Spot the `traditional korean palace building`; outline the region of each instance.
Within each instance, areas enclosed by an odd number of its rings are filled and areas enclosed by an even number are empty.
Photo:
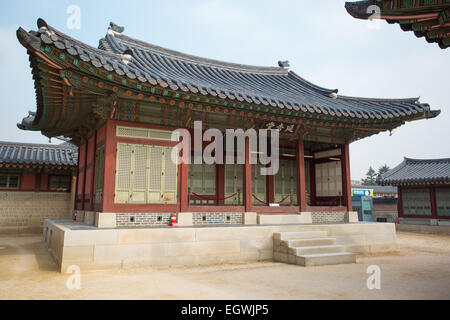
[[[385,174],[379,179],[379,183],[383,185],[390,185],[398,187],[398,212],[400,223],[411,224],[442,225],[450,225],[450,159],[438,159],[422,160],[405,158],[403,162]]]
[[[392,24],[397,23],[403,31],[412,31],[416,37],[424,37],[427,42],[432,43],[437,43],[441,49],[447,49],[450,45],[450,0],[368,0],[366,1],[346,2],[345,7],[350,15],[359,19],[383,19]]]
[[[256,213],[259,219],[275,214],[310,214],[312,222],[345,221],[345,215],[352,211],[350,177],[349,143],[385,131],[390,131],[410,121],[433,118],[439,114],[417,98],[395,99],[374,99],[340,96],[337,90],[323,88],[307,81],[291,70],[287,62],[279,62],[279,67],[257,67],[205,59],[163,48],[123,35],[123,28],[112,24],[96,49],[66,35],[39,19],[36,31],[17,30],[17,37],[29,54],[37,100],[37,111],[24,118],[19,129],[40,131],[47,137],[64,136],[79,147],[78,175],[75,208],[79,217],[103,227],[102,217],[108,217],[108,226],[140,226],[167,225],[171,213],[177,213],[179,224],[241,224],[246,222],[246,213]],[[173,163],[168,155],[178,142],[170,140],[173,129],[184,128],[192,131],[196,121],[202,121],[203,129],[216,128],[224,133],[226,129],[280,129],[280,170],[274,175],[265,176],[260,174],[261,163],[250,164],[250,156],[261,151],[250,149],[250,142],[245,140],[245,164],[201,164]]]
[[[0,141],[0,233],[16,233],[41,232],[44,219],[68,218],[70,211],[73,207],[75,196],[77,160],[77,148],[69,143],[55,145],[5,142]]]

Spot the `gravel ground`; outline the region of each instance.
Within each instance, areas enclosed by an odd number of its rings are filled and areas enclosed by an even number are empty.
[[[54,263],[42,245],[40,236],[0,236],[0,299],[450,299],[450,236],[397,232],[398,251],[384,254],[358,256],[356,264],[314,267],[309,268],[273,262],[264,262],[241,264],[228,264],[200,267],[156,268],[140,268],[121,270],[89,271],[81,272],[81,288],[77,290],[68,290],[66,283],[70,275],[65,273],[58,273]],[[369,290],[365,284],[369,276],[366,272],[369,265],[378,265],[381,270],[381,289]]]

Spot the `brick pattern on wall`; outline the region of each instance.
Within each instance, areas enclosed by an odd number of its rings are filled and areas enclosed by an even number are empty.
[[[44,219],[58,219],[70,217],[70,193],[38,192],[0,192],[0,232],[41,232]]]
[[[340,223],[345,222],[345,212],[312,212],[311,214],[312,218],[312,222],[313,224],[320,223]]]
[[[117,227],[128,227],[137,226],[135,227],[144,226],[157,226],[168,225],[171,217],[171,213],[116,213],[116,223]]]
[[[243,213],[237,212],[239,213],[193,213],[193,225],[201,225],[222,224],[243,224]]]

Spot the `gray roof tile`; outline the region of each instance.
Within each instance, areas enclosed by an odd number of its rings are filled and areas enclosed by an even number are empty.
[[[77,166],[78,156],[78,151],[76,147],[68,143],[63,143],[59,145],[36,144],[8,142],[0,141],[0,164],[23,165],[38,165],[61,166]]]
[[[450,183],[450,158],[442,159],[434,159],[424,160],[404,158],[404,161],[396,167],[391,170],[378,179],[378,182],[383,185],[422,184],[430,183],[435,184],[446,183]]]
[[[429,105],[420,103],[418,98],[394,99],[376,99],[340,96],[336,94],[338,90],[323,88],[307,81],[286,67],[267,67],[251,66],[203,58],[167,49],[128,37],[112,29],[100,40],[98,49],[84,44],[51,27],[44,20],[38,19],[40,39],[33,33],[26,33],[23,29],[18,29],[18,38],[26,47],[42,42],[56,44],[68,53],[92,64],[131,78],[138,78],[142,81],[147,81],[153,85],[157,83],[161,86],[204,95],[217,96],[256,104],[273,105],[283,108],[298,110],[311,113],[329,113],[341,117],[351,117],[363,119],[387,119],[419,113],[428,118],[436,117],[440,111],[431,111]],[[27,127],[26,123],[21,127]]]

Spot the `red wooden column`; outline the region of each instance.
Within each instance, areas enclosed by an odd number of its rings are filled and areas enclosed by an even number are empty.
[[[297,190],[297,196],[299,208],[299,212],[307,212],[306,191],[305,169],[304,150],[304,143],[302,139],[297,140],[296,153],[296,164],[297,170],[296,169]]]
[[[430,187],[429,190],[430,190],[430,194],[431,210],[431,216],[433,219],[437,219],[438,218],[437,213],[437,207],[436,198],[435,187]]]
[[[189,165],[187,161],[183,161],[180,165],[181,174],[180,175],[180,212],[187,212],[188,210],[189,204],[188,183],[189,169]]]
[[[342,184],[344,203],[346,206],[348,211],[352,211],[353,209],[352,205],[351,192],[350,168],[349,148],[349,144],[347,143],[341,146],[341,155],[342,177]]]
[[[97,154],[97,131],[95,131],[93,137],[93,145],[92,164],[91,163],[92,171],[91,185],[90,190],[91,188],[90,195],[90,210],[94,212],[95,194],[95,184],[96,174]]]
[[[243,170],[243,176],[244,200],[245,212],[252,212],[253,208],[252,201],[252,170],[250,162],[250,144],[249,137],[245,137],[245,162]]]
[[[398,217],[403,217],[403,209],[402,192],[402,187],[400,186],[398,186],[398,204],[397,202]]]
[[[225,201],[224,202],[225,192],[225,165],[223,164],[216,164],[216,198],[221,199],[217,201],[217,205],[223,205]]]
[[[114,212],[113,209],[115,188],[116,154],[117,145],[115,137],[115,128],[112,122],[109,119],[106,123],[105,142],[105,152],[104,177],[102,199],[102,212]]]
[[[83,169],[83,174],[82,172],[83,177],[82,194],[82,199],[81,210],[85,210],[86,192],[85,194],[86,183],[87,177],[86,179],[87,166],[87,162],[88,144],[88,140],[85,140],[84,146],[84,150]]]

